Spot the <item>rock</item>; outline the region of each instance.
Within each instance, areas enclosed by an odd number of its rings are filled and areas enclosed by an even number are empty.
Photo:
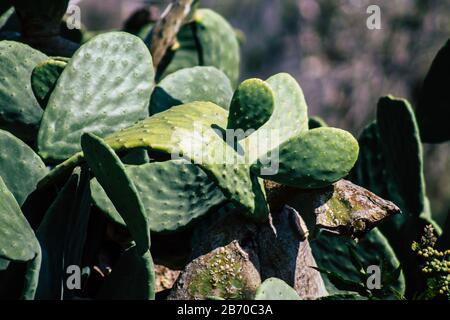
[[[180,271],[174,270],[172,270],[164,266],[160,265],[155,265],[155,272],[156,280],[155,287],[156,292],[161,292],[165,290],[170,289],[172,288],[180,273]]]
[[[218,212],[200,223],[195,230],[193,238],[193,261],[189,263],[182,273],[170,295],[169,299],[204,299],[213,296],[229,299],[253,299],[256,291],[262,280],[272,277],[278,277],[294,288],[302,299],[314,299],[327,294],[320,273],[309,267],[316,266],[307,238],[309,232],[300,216],[294,209],[286,207],[273,215],[273,220],[261,225],[255,224],[247,220],[235,210]]]
[[[253,298],[255,292],[261,283],[259,273],[254,264],[250,261],[249,256],[240,246],[238,241],[232,241],[230,244],[216,249],[208,253],[193,260],[184,270],[176,284],[175,288],[169,296],[169,300],[192,300],[205,299],[211,296],[221,297],[227,299],[249,299]]]

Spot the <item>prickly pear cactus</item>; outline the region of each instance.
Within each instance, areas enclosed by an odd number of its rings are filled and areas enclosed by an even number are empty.
[[[450,93],[448,89],[448,83],[450,79],[449,73],[450,69],[450,39],[440,50],[436,56],[424,81],[417,110],[417,118],[420,129],[422,140],[429,143],[437,143],[446,141],[450,139],[450,131],[446,122],[450,100]]]
[[[359,148],[357,142],[350,133],[340,129],[332,128],[317,128],[301,134],[288,140],[258,160],[257,164],[251,167],[254,172],[261,172],[260,176],[273,181],[286,185],[306,189],[311,189],[324,187],[328,186],[346,176],[352,168],[357,160]],[[279,167],[276,173],[263,174],[263,168],[266,163],[275,161],[277,156]]]
[[[179,47],[175,50],[173,60],[171,61],[164,74],[167,75],[183,68],[198,66],[213,66],[224,72],[231,81],[232,85],[236,86],[239,78],[240,62],[239,45],[238,40],[233,29],[225,19],[217,13],[209,9],[197,9],[193,15],[193,21],[185,25],[180,32],[178,36]]]
[[[88,165],[104,189],[125,222],[135,242],[133,247],[123,253],[114,271],[104,284],[104,288],[99,293],[99,298],[118,299],[155,299],[155,277],[153,261],[150,251],[150,235],[149,222],[144,212],[142,202],[132,181],[127,174],[123,164],[111,148],[99,138],[92,134],[87,133],[82,136],[81,144]]]
[[[425,196],[426,192],[423,171],[423,155],[419,131],[412,108],[406,100],[396,98],[389,96],[380,99],[377,110],[377,123],[379,130],[380,137],[383,141],[382,146],[389,174],[394,177],[394,181],[397,192],[401,195],[404,208],[411,214],[418,216],[424,211],[425,205]],[[402,135],[397,134],[401,131]]]
[[[257,290],[254,300],[300,300],[300,298],[296,291],[282,280],[275,278],[270,278],[265,280]]]
[[[308,117],[308,107],[301,86],[287,73],[277,74],[265,80],[251,78],[238,85],[240,62],[238,37],[235,31],[223,17],[211,10],[196,8],[197,1],[185,1],[187,10],[166,11],[176,22],[169,38],[161,29],[161,49],[147,42],[152,36],[150,23],[135,30],[141,38],[126,32],[85,32],[82,47],[70,45],[59,36],[61,20],[69,2],[45,0],[30,1],[18,0],[13,3],[23,29],[20,39],[54,58],[17,42],[0,41],[0,129],[0,152],[0,297],[31,299],[72,299],[86,296],[99,299],[155,299],[157,269],[153,261],[183,270],[167,298],[287,299],[316,298],[326,294],[321,273],[331,294],[366,297],[369,290],[364,285],[368,275],[367,267],[377,265],[382,269],[382,283],[402,295],[405,291],[405,279],[414,279],[416,265],[408,259],[405,247],[432,218],[426,196],[419,133],[411,107],[406,101],[390,97],[380,99],[376,122],[364,131],[360,156],[358,143],[349,132],[328,126],[318,117]],[[446,69],[444,48],[426,81],[424,100],[436,102],[439,110],[446,97],[441,87],[430,84],[443,77],[437,67]],[[66,289],[67,266],[83,267],[82,291]],[[397,206],[344,179],[360,157],[351,177],[398,204],[407,213],[399,218],[389,218],[400,210]],[[348,279],[342,287],[333,282],[341,273]],[[286,255],[275,264],[270,262],[280,252]],[[0,7],[1,15],[12,4],[4,2]],[[152,31],[165,26],[163,17]],[[230,217],[231,224],[220,219],[223,213]],[[405,263],[405,278],[397,266]],[[25,211],[36,233],[21,213]],[[443,139],[441,130],[437,135],[429,139]],[[287,210],[288,206],[306,210]]]
[[[400,263],[388,241],[379,230],[375,229],[371,231],[362,239],[357,243],[349,239],[341,238],[324,233],[319,234],[316,238],[310,241],[313,254],[319,267],[340,275],[344,275],[350,280],[361,283],[362,289],[366,284],[361,282],[360,271],[351,263],[352,259],[349,247],[354,250],[362,264],[365,273],[368,267],[373,265],[378,266],[382,270],[381,277],[381,282],[386,279],[398,268]],[[405,293],[405,280],[403,275],[399,275],[399,277],[391,281],[395,289],[399,292]],[[324,281],[327,289],[330,294],[343,293],[339,290],[325,277]]]
[[[0,272],[0,292],[3,299],[10,298],[9,292],[3,292],[3,288],[8,288],[8,283],[9,279],[8,272],[19,267],[18,263],[26,263],[26,269],[25,274],[18,274],[19,277],[22,276],[24,285],[20,290],[20,298],[25,299],[33,299],[36,291],[37,284],[37,280],[41,263],[41,250],[39,244],[33,231],[23,215],[19,206],[13,195],[8,189],[2,178],[0,177],[0,258],[8,270]],[[16,284],[21,282],[20,278],[17,280],[17,274],[13,273]]]
[[[39,180],[43,178],[48,172],[48,170],[38,155],[26,144],[8,132],[0,130],[0,143],[1,147],[0,158],[0,174],[8,188],[13,194],[17,202],[22,205],[30,194],[35,190]]]
[[[251,130],[256,130],[269,120],[274,110],[275,99],[275,95],[269,84],[259,79],[248,79],[240,84],[233,96],[230,108],[230,115],[229,113],[227,128],[236,130],[240,129],[244,131]]]
[[[7,130],[11,132],[22,139],[33,141],[36,137],[40,122],[43,112],[34,95],[29,81],[33,70],[36,66],[46,60],[48,57],[40,52],[24,44],[10,41],[0,41],[0,128]]]
[[[233,92],[230,82],[226,75],[221,71],[213,67],[194,67],[180,70],[169,75],[160,82],[156,87],[152,95],[150,106],[150,114],[152,115],[166,110],[174,106],[188,103],[196,101],[208,101],[216,104],[227,110],[228,110]]]
[[[91,201],[90,198],[88,174],[84,169],[82,173],[77,167],[71,176],[47,211],[36,232],[37,237],[42,249],[42,265],[36,295],[36,299],[48,300],[61,300],[73,297],[74,293],[69,290],[64,286],[66,271],[69,266],[73,265],[82,266],[82,254],[85,242],[89,218]]]
[[[137,192],[135,185],[126,173],[124,166],[112,149],[108,146],[99,138],[91,134],[87,133],[82,136],[82,146],[86,159],[87,163],[113,203],[122,216],[136,242],[137,248],[139,252],[144,252],[148,250],[150,245],[150,237],[149,233],[148,220],[144,213],[142,202]]]
[[[80,150],[80,138],[83,132],[91,132],[103,137],[128,126],[148,116],[148,107],[153,86],[154,73],[150,54],[142,41],[135,36],[120,32],[112,32],[97,36],[83,46],[76,52],[63,71],[51,95],[39,129],[38,144],[39,153],[44,159],[56,161],[63,160]]]
[[[269,119],[255,132],[242,141],[241,144],[245,148],[250,163],[256,162],[258,158],[263,156],[272,149],[278,145],[299,134],[308,130],[307,105],[303,92],[296,80],[288,74],[284,73],[280,73],[269,78],[266,81],[273,91],[275,97],[274,102],[273,112]]]
[[[136,166],[127,166],[125,170],[135,185],[144,206],[146,215],[150,222],[150,229],[154,232],[163,232],[178,231],[205,214],[211,209],[227,200],[220,190],[198,166],[182,160],[173,160],[171,161],[159,162]],[[92,197],[96,205],[114,221],[122,225],[125,223],[97,181],[93,179],[91,183]]]
[[[31,77],[31,83],[33,92],[41,107],[45,109],[47,105],[49,97],[53,90],[60,75],[64,69],[68,62],[57,60],[52,58],[45,61],[34,68]]]

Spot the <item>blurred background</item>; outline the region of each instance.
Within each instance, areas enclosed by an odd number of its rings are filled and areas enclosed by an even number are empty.
[[[434,56],[450,37],[450,1],[434,0],[381,0],[377,1],[361,0],[201,0],[202,6],[214,9],[228,19],[235,28],[243,34],[241,75],[242,79],[253,77],[265,79],[278,72],[288,72],[298,80],[304,91],[308,103],[310,115],[320,116],[330,125],[350,130],[356,137],[368,123],[374,119],[377,101],[381,96],[389,94],[409,99],[414,106],[422,82]],[[90,30],[122,29],[125,20],[137,9],[153,6],[156,12],[163,10],[169,1],[116,0],[76,0],[81,9],[81,22]],[[435,145],[424,145],[427,188],[435,218],[439,223],[443,223],[450,207],[450,143]],[[381,30],[369,30],[366,25],[369,15],[365,10],[374,3],[381,8]]]

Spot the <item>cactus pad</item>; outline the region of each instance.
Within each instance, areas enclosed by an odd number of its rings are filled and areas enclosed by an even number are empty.
[[[377,123],[387,166],[389,173],[394,179],[397,191],[403,200],[406,211],[417,216],[423,212],[425,207],[425,182],[423,172],[423,155],[419,131],[412,108],[406,100],[389,97],[380,98],[377,111]]]
[[[275,278],[269,278],[264,281],[257,290],[254,300],[301,300],[299,296],[296,291],[282,280]]]
[[[259,162],[252,167],[253,172],[262,176],[267,179],[286,185],[305,189],[314,188],[319,188],[327,186],[346,176],[350,171],[354,165],[358,157],[358,144],[351,134],[343,130],[332,128],[317,128],[306,132],[288,140],[272,151],[264,158],[263,162]],[[278,162],[278,169],[275,173],[271,173],[267,175],[263,175],[264,163],[268,163],[267,158],[272,163]]]
[[[17,202],[21,205],[24,203],[29,194],[33,192],[36,188],[38,181],[48,173],[48,170],[40,158],[30,147],[8,132],[0,130],[0,144],[1,148],[0,157],[0,174],[8,188],[13,194]]]
[[[35,67],[32,73],[31,78],[31,83],[34,94],[40,105],[44,110],[47,104],[49,97],[53,90],[60,75],[68,63],[54,59],[49,59]]]
[[[187,225],[194,219],[203,215],[210,209],[226,200],[220,190],[199,167],[182,160],[175,160],[163,162],[151,163],[139,166],[126,166],[126,172],[135,185],[144,206],[152,231],[161,232],[176,231]],[[91,180],[92,197],[97,206],[115,222],[124,225],[123,220],[96,180]]]
[[[155,297],[155,277],[154,266],[150,250],[142,254],[137,252],[136,247],[132,247],[123,253],[118,262],[113,267],[113,271],[106,279],[96,299],[105,300],[153,300]]]
[[[164,73],[166,75],[184,68],[199,66],[212,66],[224,72],[230,80],[234,88],[237,85],[240,68],[240,50],[238,41],[235,32],[228,22],[221,16],[217,13],[209,9],[200,9],[195,11],[192,22],[184,25],[181,29],[177,37],[178,41],[178,48],[174,48],[174,56]]]
[[[174,155],[178,157],[181,155],[199,165],[206,173],[219,187],[227,198],[242,206],[251,217],[260,220],[265,220],[268,216],[268,210],[265,200],[265,195],[260,181],[255,177],[251,176],[249,167],[243,154],[235,152],[233,148],[223,141],[223,132],[228,114],[226,110],[212,103],[206,102],[196,102],[174,107],[140,122],[129,128],[118,132],[104,140],[117,152],[138,148],[147,147],[153,150]],[[58,177],[63,173],[77,165],[83,158],[83,154],[79,153],[56,167],[49,175],[40,182],[41,188]]]
[[[54,160],[63,160],[80,150],[80,138],[83,132],[91,132],[103,137],[128,126],[148,116],[148,107],[153,86],[154,72],[150,55],[146,46],[140,39],[132,35],[121,32],[112,32],[97,36],[81,47],[74,55],[62,73],[50,98],[42,120],[38,138],[38,146],[39,152],[45,159]]]
[[[387,177],[386,170],[385,160],[383,156],[382,144],[378,129],[376,122],[373,122],[365,127],[358,140],[360,150],[359,157],[351,173],[351,180],[358,185],[367,189],[382,197],[388,197],[388,191],[387,182],[391,177]]]
[[[81,265],[81,253],[84,247],[84,242],[86,237],[87,223],[89,216],[90,200],[88,172],[86,171],[82,172],[77,168],[71,176],[45,214],[43,219],[36,232],[37,237],[40,243],[42,250],[42,267],[39,279],[39,283],[36,294],[37,299],[49,299],[60,300],[69,293],[62,284],[65,278],[67,267],[71,265]]]
[[[39,244],[32,229],[23,215],[19,206],[13,195],[8,189],[2,178],[0,177],[0,253],[0,258],[4,258],[11,261],[22,262],[26,262],[35,258],[40,251]]]
[[[111,148],[107,145],[99,138],[89,133],[84,133],[81,139],[82,148],[87,162],[99,182],[124,220],[133,238],[136,242],[136,246],[139,253],[144,253],[149,250],[150,244],[149,225],[141,200],[133,183],[126,173],[123,164]]]
[[[0,41],[0,127],[10,131],[20,138],[28,140],[34,140],[38,130],[43,111],[39,105],[33,93],[30,83],[31,74],[36,65],[46,60],[47,56],[28,46],[17,42],[7,41]]]
[[[236,85],[239,77],[240,61],[239,43],[233,28],[230,25],[224,18],[214,11],[207,9],[198,9],[194,15],[194,19],[197,23],[197,35],[202,47],[203,60],[203,64],[207,66],[215,66],[226,74],[233,84]]]
[[[359,272],[352,264],[351,255],[349,251],[349,247],[353,248],[365,268],[371,265],[375,265],[380,266],[382,279],[398,268],[399,262],[387,240],[377,229],[373,229],[362,239],[358,243],[347,238],[337,237],[324,233],[319,234],[317,238],[310,240],[310,242],[317,265],[322,269],[342,275],[349,279],[357,282],[360,280],[359,276]],[[400,275],[399,279],[395,282],[394,287],[397,291],[403,293],[405,289],[404,275]],[[340,293],[329,281],[327,277],[323,277],[329,294]],[[382,269],[382,263],[386,265]]]
[[[269,120],[254,134],[243,140],[242,145],[245,146],[250,162],[255,162],[260,157],[264,155],[278,145],[299,134],[308,130],[307,105],[302,90],[296,80],[288,74],[284,73],[280,73],[271,77],[266,81],[272,89],[275,95],[275,101],[274,110]]]
[[[274,110],[275,98],[274,93],[268,83],[265,82],[259,79],[248,79],[240,84],[233,96],[230,108],[230,112],[228,120],[227,129],[240,129],[244,131],[251,130],[256,130],[269,120]]]
[[[233,93],[230,82],[224,73],[213,67],[194,67],[180,70],[164,78],[157,86],[152,95],[150,106],[150,114],[155,114],[166,110],[174,106],[196,101],[207,101],[212,102],[228,110]]]
[[[424,81],[421,94],[416,112],[422,139],[424,142],[437,143],[450,140],[450,130],[447,122],[450,105],[450,92],[447,85],[450,81],[450,40],[448,40],[444,47],[438,52]]]

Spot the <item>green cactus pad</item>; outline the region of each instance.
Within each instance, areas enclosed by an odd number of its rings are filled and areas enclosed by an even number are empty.
[[[223,72],[213,67],[194,67],[192,68],[183,69],[171,74],[163,79],[156,87],[152,95],[150,106],[150,114],[152,115],[166,110],[174,106],[196,101],[207,101],[212,102],[228,110],[233,93],[230,82]]]
[[[104,300],[155,300],[155,277],[154,266],[150,250],[142,254],[137,252],[136,247],[132,247],[123,253],[118,262],[113,267],[112,273],[107,277],[100,290],[97,299]]]
[[[151,231],[158,232],[176,231],[189,224],[192,220],[205,214],[213,207],[227,200],[220,190],[199,167],[182,160],[174,160],[163,162],[151,163],[139,166],[126,166],[126,172],[135,185],[144,206],[150,225]],[[91,184],[92,196],[94,203],[114,221],[120,224],[126,225],[97,181],[92,179]]]
[[[6,11],[4,11],[4,12],[0,10],[0,30],[7,22],[14,12],[14,8],[12,8],[12,7],[8,9],[6,8],[5,7]]]
[[[36,234],[42,249],[42,266],[39,278],[39,283],[36,294],[36,299],[55,300],[61,300],[68,290],[63,285],[66,274],[67,267],[71,265],[81,265],[81,253],[84,247],[89,216],[90,198],[88,174],[86,171],[81,173],[76,169],[62,189],[55,200],[45,214],[43,220],[37,229]]]
[[[257,290],[255,296],[254,300],[301,300],[301,299],[295,290],[283,281],[277,278],[269,278],[264,281]]]
[[[150,240],[149,225],[142,202],[132,181],[126,173],[124,166],[112,149],[99,138],[89,133],[84,133],[81,139],[82,148],[87,162],[93,173],[124,220],[133,238],[136,242],[137,250],[141,253],[146,252],[150,246]]]
[[[324,127],[328,127],[327,123],[321,118],[317,116],[313,116],[309,118],[308,123],[309,129],[312,129]]]
[[[40,252],[39,244],[31,227],[23,215],[19,206],[13,195],[8,189],[2,178],[0,176],[0,258],[4,258],[11,261],[20,262],[26,262],[35,258]]]
[[[0,258],[0,271],[3,271],[7,269],[10,263],[10,261],[6,259]]]
[[[352,170],[350,180],[356,184],[369,190],[381,197],[388,198],[388,192],[387,181],[391,178],[386,175],[386,167],[383,155],[382,144],[378,131],[378,127],[375,121],[365,127],[358,140],[360,150],[358,159],[353,169]]]
[[[49,97],[53,90],[60,75],[68,63],[61,61],[53,59],[49,59],[35,67],[32,73],[31,78],[31,83],[34,94],[40,105],[44,109],[46,108]]]
[[[220,188],[225,196],[244,208],[246,213],[251,217],[258,220],[264,220],[268,218],[268,210],[261,181],[250,175],[250,170],[244,155],[235,152],[233,148],[224,142],[222,133],[225,127],[228,114],[226,110],[212,103],[206,102],[196,102],[174,107],[167,111],[155,115],[127,129],[118,132],[108,137],[105,141],[117,152],[138,148],[147,147],[153,150],[178,156],[182,155],[201,167],[206,173]],[[58,166],[39,183],[43,187],[57,178],[63,173],[77,165],[84,157],[80,152]]]
[[[358,157],[358,153],[359,149],[358,144],[351,134],[343,130],[334,128],[317,128],[301,134],[288,140],[272,151],[265,157],[252,167],[253,172],[267,179],[283,184],[304,189],[325,187],[333,183],[346,176],[350,171],[354,165]],[[266,175],[263,170],[268,168],[267,163],[271,164],[269,172]],[[274,165],[278,165],[273,172]]]
[[[48,170],[38,155],[26,144],[8,132],[0,130],[0,144],[1,148],[0,157],[0,174],[8,188],[13,194],[20,206],[24,203],[29,194],[33,192],[36,188],[38,181],[44,177],[48,172]]]
[[[184,25],[181,29],[177,37],[178,43],[178,48],[173,49],[174,56],[164,73],[163,77],[180,69],[185,68],[199,66],[212,66],[224,72],[230,80],[234,88],[238,83],[240,69],[240,50],[237,37],[233,29],[225,19],[217,13],[209,9],[200,9],[195,11],[192,22]]]
[[[41,262],[41,252],[39,243],[31,227],[25,218],[16,200],[0,176],[0,295],[1,299],[12,299],[12,295],[17,294],[19,299],[29,300],[33,299],[36,291],[38,278]],[[19,282],[24,284],[20,287],[16,286]]]
[[[244,131],[251,130],[256,130],[269,120],[273,112],[275,103],[275,95],[268,83],[259,79],[248,79],[240,84],[235,92],[231,103],[229,116],[228,120],[227,129],[240,129]]]
[[[201,45],[203,57],[203,64],[207,66],[215,66],[226,74],[231,81],[233,85],[236,85],[239,77],[240,67],[240,50],[238,40],[233,29],[225,19],[217,13],[209,9],[198,9],[194,15],[194,19],[197,23],[197,35]]]
[[[148,49],[140,39],[132,35],[121,32],[112,32],[97,36],[80,48],[74,55],[62,73],[50,98],[43,117],[38,137],[38,150],[42,157],[49,160],[63,160],[80,150],[80,138],[83,132],[90,132],[103,137],[128,126],[148,116],[148,107],[153,86],[154,71]]]
[[[43,112],[33,93],[30,83],[31,74],[36,65],[48,59],[48,57],[26,45],[17,42],[7,41],[0,41],[0,128],[10,131],[14,134],[22,139],[31,140],[35,139]]]
[[[377,123],[387,166],[389,173],[394,179],[397,191],[403,200],[405,211],[417,216],[423,212],[425,207],[425,182],[423,172],[423,155],[419,131],[415,118],[414,113],[409,103],[405,100],[389,96],[380,99],[377,111]]]
[[[261,184],[256,178],[251,177],[249,167],[246,163],[244,156],[234,151],[232,147],[225,143],[222,136],[228,112],[213,103],[205,102],[195,102],[171,108],[167,111],[153,116],[129,128],[108,137],[105,141],[115,150],[121,150],[139,147],[144,147],[178,156],[181,155],[199,165],[218,185],[226,197],[243,206],[252,218],[263,220],[267,218],[268,213]]]
[[[22,293],[21,300],[34,300],[39,280],[39,275],[41,267],[41,261],[42,257],[39,246],[38,251],[35,258],[27,263],[25,273],[24,284]]]
[[[424,81],[419,101],[416,112],[422,140],[428,143],[437,143],[450,140],[450,130],[448,124],[448,115],[450,108],[450,91],[448,85],[450,81],[450,40],[448,40],[444,47],[440,49],[436,56]]]
[[[381,276],[382,280],[399,267],[399,262],[386,238],[377,229],[373,229],[362,239],[357,242],[347,238],[338,237],[325,233],[319,234],[317,238],[310,240],[311,248],[317,264],[319,268],[336,273],[347,279],[358,282],[360,281],[359,272],[352,263],[352,258],[349,249],[350,246],[358,256],[364,268],[366,268],[371,265],[376,265],[382,268]],[[405,282],[402,274],[394,283],[394,287],[399,293],[404,293],[405,287]],[[330,283],[327,277],[323,277],[327,290],[331,294],[341,293],[335,286]],[[383,270],[382,266],[384,261],[385,267]]]
[[[274,110],[270,118],[258,131],[242,141],[242,145],[246,148],[250,163],[256,162],[258,158],[264,155],[278,145],[299,134],[308,130],[307,105],[302,90],[296,80],[288,74],[284,73],[280,73],[271,77],[266,81],[272,89],[275,95],[275,101]]]

